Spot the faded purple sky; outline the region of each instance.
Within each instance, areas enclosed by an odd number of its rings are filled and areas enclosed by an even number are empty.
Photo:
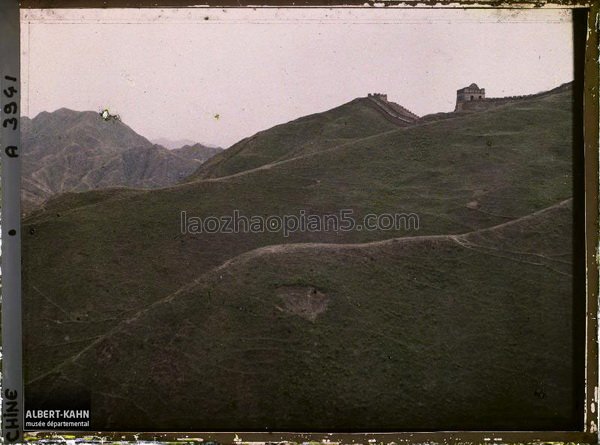
[[[455,91],[475,81],[490,96],[528,94],[548,89],[573,79],[571,11],[556,9],[516,10],[407,9],[393,8],[325,9],[226,9],[189,8],[181,10],[22,10],[22,44],[23,114],[33,117],[38,113],[65,107],[77,110],[109,110],[120,115],[123,121],[146,138],[188,139],[227,147],[246,136],[307,114],[324,111],[371,92],[380,92],[419,115],[454,109]]]

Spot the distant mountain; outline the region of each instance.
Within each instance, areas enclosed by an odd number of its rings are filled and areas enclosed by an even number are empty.
[[[196,148],[171,151],[144,138],[120,121],[105,121],[97,113],[90,111],[79,112],[63,108],[53,112],[42,112],[32,119],[23,118],[22,132],[23,158],[22,167],[23,171],[22,190],[23,207],[26,212],[40,205],[51,196],[66,192],[87,190],[110,187],[124,187],[147,188],[162,187],[176,183],[194,171],[215,150]]]
[[[167,138],[161,137],[160,138],[152,139],[152,143],[163,146],[171,150],[188,145],[193,145],[197,142],[187,139],[183,139],[175,140]]]
[[[180,148],[178,148],[171,150],[171,153],[175,154],[180,157],[189,161],[197,162],[199,164],[197,166],[203,163],[212,157],[220,153],[223,149],[219,147],[210,147],[198,143],[190,145],[185,145]]]

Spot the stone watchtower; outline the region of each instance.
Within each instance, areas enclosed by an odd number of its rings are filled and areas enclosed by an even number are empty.
[[[370,97],[382,100],[382,101],[387,102],[387,94],[377,93],[370,93],[369,92],[368,97]]]
[[[457,97],[455,111],[460,111],[463,109],[463,105],[467,102],[481,100],[485,99],[485,89],[483,88],[480,89],[475,83],[473,83],[467,87],[457,90]]]

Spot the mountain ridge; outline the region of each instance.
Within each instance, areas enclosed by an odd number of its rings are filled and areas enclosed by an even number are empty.
[[[52,112],[41,112],[32,119],[24,117],[22,121],[23,175],[22,197],[24,211],[29,212],[43,204],[49,198],[60,193],[119,186],[147,188],[160,187],[176,183],[192,172],[205,160],[219,150],[196,146],[170,151],[164,147],[154,144],[117,119],[105,120],[98,113],[91,111],[77,111],[66,108],[61,108]]]
[[[271,161],[282,160],[305,153],[321,150],[325,147],[331,147],[360,136],[372,135],[387,130],[397,128],[395,124],[381,118],[383,114],[367,104],[368,98],[357,98],[326,111],[304,116],[259,132],[238,142],[211,159],[185,180],[189,181],[197,179],[224,176],[263,165]],[[310,135],[307,139],[301,135]]]

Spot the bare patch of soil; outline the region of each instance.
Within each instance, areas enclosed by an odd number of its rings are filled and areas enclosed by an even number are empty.
[[[297,315],[310,321],[314,322],[318,316],[326,310],[329,300],[326,294],[311,286],[284,286],[277,289],[277,292],[283,301],[283,305],[282,310],[291,314]]]

